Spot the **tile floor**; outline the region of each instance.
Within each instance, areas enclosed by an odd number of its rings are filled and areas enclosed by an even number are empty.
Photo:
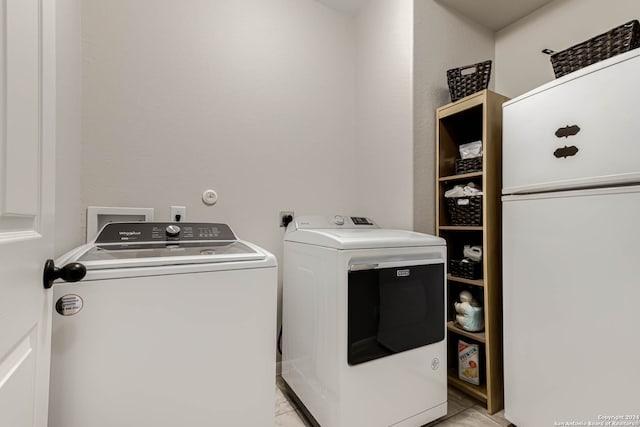
[[[446,416],[427,425],[426,427],[504,427],[509,426],[510,422],[503,417],[502,411],[490,416],[480,402],[467,396],[453,388],[449,388],[448,397],[448,412]],[[278,376],[276,382],[275,427],[312,427],[305,420],[294,403],[289,401],[283,391],[284,387],[281,376]]]

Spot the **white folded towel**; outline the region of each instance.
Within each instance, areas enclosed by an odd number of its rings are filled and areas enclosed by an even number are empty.
[[[475,183],[471,182],[464,186],[460,185],[453,186],[453,188],[445,192],[445,198],[454,198],[474,196],[483,195],[482,191],[478,188]]]
[[[480,262],[482,258],[482,246],[477,246],[465,245],[463,249],[463,256],[473,261]]]

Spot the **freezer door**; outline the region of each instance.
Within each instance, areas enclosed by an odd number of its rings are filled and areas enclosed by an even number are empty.
[[[568,76],[505,104],[503,112],[503,194],[554,189],[567,189],[590,186],[640,182],[640,122],[638,118],[636,102],[640,97],[640,84],[636,83],[640,68],[640,52],[634,52],[594,67],[597,71],[577,73],[578,77]]]
[[[600,417],[624,414],[638,414],[638,385],[640,381],[640,371],[637,367],[640,344],[638,337],[638,308],[640,300],[640,279],[638,210],[640,206],[640,186],[613,190],[589,190],[530,196],[503,197],[503,273],[505,416],[517,426],[550,426],[569,421],[597,422]]]

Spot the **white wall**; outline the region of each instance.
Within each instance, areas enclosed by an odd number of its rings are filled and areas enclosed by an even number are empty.
[[[209,221],[229,223],[240,238],[250,240],[274,253],[282,263],[282,240],[284,229],[279,227],[280,210],[293,210],[297,214],[354,212],[356,205],[355,136],[354,37],[351,19],[313,0],[191,0],[187,2],[179,0],[84,0],[83,21],[83,185],[84,205],[153,207],[156,220],[169,220],[169,205],[186,205],[188,221]],[[212,208],[200,201],[203,191],[210,188],[216,190],[220,199]]]
[[[451,101],[447,85],[446,70],[494,58],[494,37],[491,31],[483,27],[431,0],[415,0],[415,39],[413,77],[414,75],[414,147],[412,155],[414,172],[412,178],[414,185],[414,227],[416,231],[433,234],[435,229],[435,109]],[[490,88],[493,87],[495,73],[491,72]]]
[[[139,1],[59,0],[58,9],[58,109],[57,254],[83,241],[84,207],[93,204],[155,207],[157,219],[167,219],[169,204],[187,205],[189,219],[229,221],[238,232],[279,254],[281,230],[276,227],[278,210],[293,209],[300,213],[352,211],[371,216],[384,225],[434,233],[434,108],[449,102],[445,71],[450,68],[487,59],[495,59],[491,88],[513,97],[554,78],[548,57],[538,52],[545,47],[562,49],[640,15],[640,3],[633,0],[558,0],[496,34],[494,58],[492,33],[430,0],[373,0],[353,20],[312,1],[288,0],[230,2],[197,0],[184,7],[182,1]],[[220,192],[220,203],[209,209],[198,198],[206,187]],[[86,5],[83,39],[85,44],[84,69],[78,63],[81,50],[79,34],[81,3]],[[81,78],[85,89],[84,131],[80,145]],[[78,163],[84,163],[80,185]]]
[[[283,229],[279,228],[279,210],[294,210],[296,214],[313,213],[352,212],[356,205],[355,145],[354,43],[351,19],[312,0],[247,0],[241,1],[181,0],[84,0],[83,40],[84,44],[83,188],[86,205],[155,207],[157,220],[169,220],[169,205],[184,205],[187,209],[187,220],[228,222],[239,236],[262,246],[281,257]],[[210,187],[218,192],[219,202],[209,208],[201,202],[201,193]]]
[[[81,227],[83,216],[81,197],[82,191],[81,178],[82,146],[81,142],[82,76],[82,39],[81,14],[82,0],[56,0],[57,40],[57,136],[56,159],[56,187],[55,254],[59,255],[82,243],[83,237]]]
[[[556,0],[497,33],[495,52],[497,66],[496,79],[496,91],[510,97],[514,97],[554,79],[553,70],[548,56],[541,53],[541,49],[548,48],[560,51],[598,35],[631,20],[640,18],[640,2],[636,0]]]
[[[413,0],[372,0],[359,11],[355,19],[356,35],[356,78],[354,83],[357,90],[357,174],[358,190],[356,194],[359,214],[373,217],[382,227],[413,229],[413,167],[412,160],[413,140],[412,59],[413,47]]]

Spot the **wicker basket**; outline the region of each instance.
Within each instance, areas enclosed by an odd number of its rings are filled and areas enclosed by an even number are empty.
[[[482,170],[482,156],[466,159],[455,159],[455,174],[462,174],[474,172]]]
[[[557,53],[553,54],[550,58],[556,78],[558,78],[587,66],[639,47],[640,43],[639,29],[640,25],[637,19],[625,24]]]
[[[460,99],[487,88],[489,83],[491,71],[491,60],[448,70],[447,75],[449,90],[452,102],[454,102]],[[471,70],[466,72],[464,70]]]
[[[447,206],[450,218],[450,225],[458,225],[477,226],[482,225],[482,195],[472,196],[454,198],[446,198]]]
[[[449,259],[449,269],[448,273],[456,277],[469,279],[473,280],[482,278],[482,265],[480,262],[472,261],[467,261]]]

